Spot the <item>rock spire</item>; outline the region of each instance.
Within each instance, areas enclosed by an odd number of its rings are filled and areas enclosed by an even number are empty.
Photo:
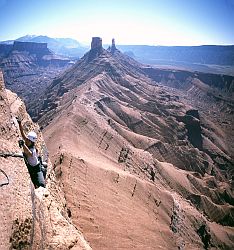
[[[99,37],[92,37],[91,47],[91,51],[93,49],[98,49],[102,48],[102,39]]]

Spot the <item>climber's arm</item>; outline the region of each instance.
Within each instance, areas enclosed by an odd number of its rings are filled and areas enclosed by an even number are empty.
[[[27,154],[25,155],[29,157],[34,155],[33,154],[28,147],[24,144],[22,146],[25,154]]]
[[[20,120],[17,116],[16,120],[17,119],[19,126],[19,127],[23,140],[27,140],[25,139],[27,138],[23,130],[22,123],[21,122],[21,118]]]

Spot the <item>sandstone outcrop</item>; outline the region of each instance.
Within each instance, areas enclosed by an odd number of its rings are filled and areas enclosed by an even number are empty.
[[[92,39],[91,46],[91,50],[94,49],[101,49],[102,47],[102,39],[99,37],[93,37]]]
[[[112,54],[117,50],[116,46],[115,45],[115,40],[113,37],[112,42],[112,44],[110,49]]]
[[[96,58],[97,57],[101,54],[103,50],[102,43],[102,39],[99,37],[93,37],[92,40],[91,45],[91,49],[89,54],[88,52],[88,60],[89,62]]]
[[[21,151],[18,145],[19,133],[15,116],[21,116],[23,119],[23,125],[26,130],[35,130],[38,134],[38,140],[37,147],[41,154],[46,154],[46,149],[44,141],[38,125],[34,124],[27,113],[24,105],[17,95],[5,89],[3,81],[2,73],[0,73],[0,161],[0,219],[1,223],[0,232],[0,249],[75,249],[91,249],[79,230],[73,225],[67,213],[67,202],[61,189],[59,188],[55,179],[53,169],[49,161],[49,170],[47,182],[47,191],[44,195],[34,188],[31,182],[25,165],[22,158],[6,157],[6,153],[17,153]]]
[[[199,115],[198,110],[188,110],[184,116],[180,117],[181,116],[176,117],[177,120],[182,122],[186,124],[186,126],[188,133],[188,139],[193,146],[201,150],[203,149],[202,146],[202,132],[200,123],[200,119]]]

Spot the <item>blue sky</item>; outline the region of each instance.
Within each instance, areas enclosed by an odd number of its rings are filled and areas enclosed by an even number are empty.
[[[46,35],[52,37],[70,37],[84,43],[89,43],[92,36],[98,36],[102,37],[104,43],[109,43],[114,36],[116,43],[121,44],[175,45],[191,45],[214,44],[234,44],[234,0],[95,0],[0,0],[0,40],[14,39],[28,34],[33,35]]]

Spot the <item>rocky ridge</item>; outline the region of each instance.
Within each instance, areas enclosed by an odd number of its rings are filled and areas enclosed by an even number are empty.
[[[35,130],[39,137],[37,147],[41,154],[45,154],[46,150],[45,144],[41,133],[38,126],[31,121],[31,119],[27,113],[24,105],[17,95],[5,89],[2,72],[0,72],[0,153],[0,218],[1,222],[0,235],[0,249],[91,249],[79,230],[73,225],[68,215],[66,199],[62,190],[58,187],[50,161],[49,163],[49,172],[47,182],[47,192],[44,196],[35,190],[31,182],[25,165],[22,158],[7,157],[6,154],[19,152],[21,150],[18,146],[19,132],[16,121],[14,117],[20,115],[23,119],[23,125],[26,130]]]
[[[57,178],[65,194],[73,222],[83,233],[94,249],[117,249],[121,248],[152,249],[157,246],[163,249],[207,249],[211,247],[222,249],[231,249],[234,241],[233,221],[234,217],[232,176],[233,172],[233,163],[229,146],[225,138],[226,131],[203,114],[203,110],[197,110],[181,95],[181,91],[154,81],[145,74],[142,66],[122,53],[112,46],[109,51],[103,49],[96,37],[91,50],[69,70],[53,81],[46,91],[46,101],[37,104],[36,114],[42,127],[55,169]]]

